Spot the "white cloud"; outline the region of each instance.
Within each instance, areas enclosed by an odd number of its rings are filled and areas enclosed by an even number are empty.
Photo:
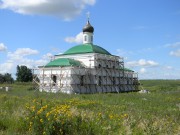
[[[171,66],[165,66],[165,69],[172,70],[174,68]]]
[[[0,64],[0,73],[8,73],[12,72],[13,67],[13,63],[11,62],[7,62],[9,61],[6,62],[2,64]]]
[[[139,66],[146,67],[151,67],[156,66],[159,64],[157,62],[150,60],[141,59],[137,61],[135,61],[127,62],[127,65],[131,67],[135,67]]]
[[[66,37],[65,40],[66,42],[71,43],[82,43],[83,41],[83,33],[81,32],[74,37]]]
[[[139,72],[141,74],[143,74],[147,72],[148,71],[144,68],[141,68]]]
[[[169,54],[172,56],[180,57],[180,49],[177,50],[173,51],[172,50]]]
[[[27,56],[31,55],[35,55],[39,53],[39,51],[31,49],[32,48],[19,48],[14,52],[8,52],[8,57],[11,62],[15,64],[13,65],[25,65],[30,68],[34,66],[44,65],[44,64],[48,62],[49,59],[50,61],[50,56],[52,56],[52,54],[50,53],[48,53],[42,56],[42,58],[38,60],[34,60],[34,59],[27,58]]]
[[[171,51],[170,50],[169,55],[173,56],[180,57],[180,42],[174,42],[176,43],[167,44],[163,46],[166,47],[174,48],[175,49]]]
[[[17,60],[21,60],[22,58],[22,57],[30,55],[34,55],[40,53],[36,50],[35,50],[28,48],[19,48],[14,52],[8,52],[8,57],[11,59]]]
[[[29,55],[37,55],[39,52],[36,50],[35,50],[28,48],[18,48],[16,51],[12,52],[8,52],[7,54],[7,58],[8,58],[4,63],[0,63],[0,73],[12,73],[14,77],[15,76],[16,70],[16,66],[19,65],[24,65],[28,67],[29,68],[31,68],[36,67],[41,65],[45,65],[50,59],[49,57],[53,55],[49,53],[48,53],[42,56],[42,58],[38,59],[36,59],[28,58]]]
[[[17,13],[28,15],[45,15],[56,16],[61,18],[65,20],[70,20],[81,13],[84,8],[88,5],[94,6],[93,5],[95,4],[96,0],[57,0],[1,0],[0,3],[0,8],[3,9],[8,9],[13,11]]]
[[[131,51],[126,51],[123,49],[117,49],[116,51],[118,56],[122,57],[123,55],[124,59],[127,59],[128,56],[133,54],[133,52]]]
[[[49,59],[50,60],[53,56],[53,54],[49,53],[48,53],[44,55],[43,54],[42,59]]]
[[[176,42],[171,44],[166,44],[165,47],[170,47],[175,48],[180,47],[180,42]]]
[[[0,51],[6,51],[7,49],[7,47],[2,43],[0,43]]]

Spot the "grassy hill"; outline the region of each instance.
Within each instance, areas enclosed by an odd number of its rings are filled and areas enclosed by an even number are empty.
[[[140,80],[144,90],[147,89],[151,92],[148,94],[142,94],[134,92],[133,93],[107,94],[70,95],[58,93],[59,94],[39,92],[32,89],[32,84],[28,83],[17,83],[10,85],[13,89],[11,91],[7,92],[0,90],[0,134],[5,135],[24,135],[39,134],[37,135],[45,134],[50,135],[55,134],[64,135],[83,135],[87,134],[92,135],[105,135],[110,134],[114,135],[125,134],[135,134],[139,135],[150,134],[158,134],[163,135],[176,134],[180,134],[180,80]],[[4,84],[0,86],[8,86]]]

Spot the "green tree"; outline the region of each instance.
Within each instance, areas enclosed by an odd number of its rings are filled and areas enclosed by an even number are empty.
[[[4,83],[4,75],[0,74],[0,83]]]
[[[13,83],[14,81],[14,80],[11,75],[12,74],[6,73],[4,75],[4,82],[9,83]]]
[[[4,74],[0,74],[0,83],[13,83],[14,81],[14,80],[11,75],[12,74],[6,73],[3,75]]]
[[[32,81],[33,77],[32,72],[33,71],[25,66],[19,66],[18,64],[17,69],[17,71],[16,76],[17,76],[16,80],[20,82],[28,82]]]

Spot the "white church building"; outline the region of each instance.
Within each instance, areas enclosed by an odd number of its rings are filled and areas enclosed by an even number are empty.
[[[83,43],[79,45],[73,47],[68,50],[62,54],[58,55],[55,55],[53,60],[43,66],[39,66],[38,69],[39,72],[37,76],[39,81],[34,80],[38,85],[40,91],[52,92],[57,93],[55,92],[60,92],[69,94],[74,93],[82,94],[87,93],[114,93],[134,91],[138,91],[138,85],[139,87],[138,79],[138,75],[133,71],[124,67],[124,62],[123,57],[113,55],[103,48],[97,45],[93,44],[93,35],[94,29],[91,25],[88,18],[87,24],[83,27]]]

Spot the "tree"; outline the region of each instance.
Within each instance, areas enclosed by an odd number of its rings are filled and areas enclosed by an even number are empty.
[[[13,83],[14,81],[14,80],[11,75],[12,74],[6,73],[3,75],[4,74],[0,74],[0,83]]]
[[[28,82],[32,81],[33,77],[32,72],[33,71],[25,66],[19,66],[18,64],[17,69],[17,71],[16,76],[17,76],[16,80],[20,82]]]
[[[6,83],[13,83],[14,80],[11,76],[11,74],[7,73],[4,74],[4,79]]]
[[[4,83],[4,75],[0,74],[0,83]]]

